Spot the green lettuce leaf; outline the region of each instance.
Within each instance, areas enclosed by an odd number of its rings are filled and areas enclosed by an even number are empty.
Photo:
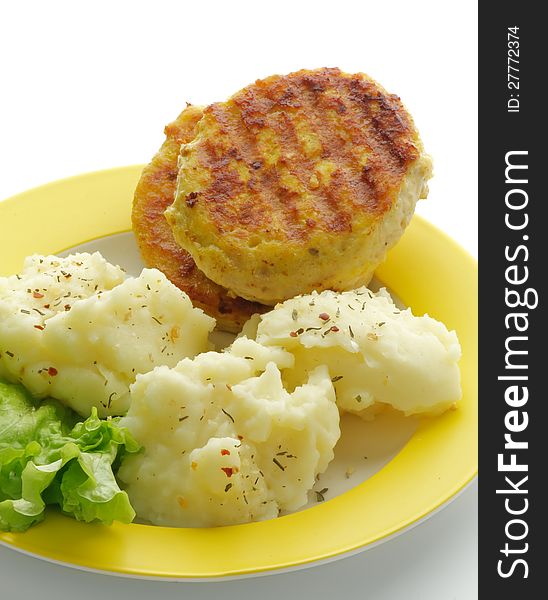
[[[126,493],[119,488],[113,471],[125,452],[138,452],[139,446],[126,429],[118,426],[119,419],[99,419],[95,408],[89,418],[78,423],[78,415],[58,402],[50,399],[36,403],[22,386],[0,382],[0,530],[23,531],[44,518],[46,504],[58,504],[65,513],[85,522],[96,521],[109,524],[115,520],[128,523],[136,516]]]

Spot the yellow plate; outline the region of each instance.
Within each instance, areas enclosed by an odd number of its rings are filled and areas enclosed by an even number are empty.
[[[428,313],[457,331],[463,351],[461,364],[463,397],[458,409],[435,419],[424,419],[403,449],[383,468],[369,479],[341,495],[307,510],[265,522],[211,529],[175,529],[134,524],[106,526],[82,524],[53,511],[42,524],[22,534],[0,533],[0,541],[15,549],[48,559],[90,569],[135,576],[195,579],[246,575],[305,565],[343,555],[380,541],[420,520],[449,500],[475,476],[477,469],[477,267],[475,261],[450,239],[416,215],[408,230],[376,274],[417,314]],[[55,253],[92,239],[129,229],[132,194],[142,167],[134,166],[82,175],[52,183],[26,192],[0,203],[0,276],[20,271],[23,258],[32,253]]]

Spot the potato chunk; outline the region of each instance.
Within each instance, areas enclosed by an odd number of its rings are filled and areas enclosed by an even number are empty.
[[[324,471],[333,456],[333,448],[340,435],[339,420],[332,383],[325,367],[315,369],[304,384],[290,393],[283,386],[280,369],[290,367],[294,359],[280,348],[264,348],[245,338],[240,338],[224,353],[211,352],[180,362],[175,368],[159,367],[147,374],[139,376],[131,388],[131,404],[128,414],[121,421],[144,447],[143,453],[126,458],[119,471],[119,477],[125,484],[132,503],[140,517],[158,525],[171,526],[214,526],[235,524],[275,517],[280,510],[293,510],[306,503],[308,490],[312,488],[317,474]]]
[[[459,362],[461,352],[456,333],[427,315],[418,317],[413,315],[410,309],[399,310],[385,290],[375,293],[364,287],[353,291],[338,293],[330,291],[297,297],[280,304],[273,310],[250,321],[243,330],[267,347],[280,346],[292,353],[295,359],[295,368],[284,371],[284,378],[290,387],[300,384],[310,371],[321,365],[327,365],[335,386],[338,407],[342,410],[366,417],[374,413],[377,403],[390,405],[406,414],[439,414],[461,398]]]
[[[149,371],[159,364],[173,366],[182,359],[209,350],[208,335],[216,322],[200,310],[193,308],[188,296],[179,290],[156,269],[145,269],[138,278],[127,278],[121,269],[106,262],[99,253],[74,255],[64,258],[35,256],[27,260],[23,272],[17,276],[0,279],[0,375],[11,381],[20,382],[36,397],[52,396],[64,402],[86,418],[94,405],[101,416],[123,414],[129,406],[129,386],[138,374]]]

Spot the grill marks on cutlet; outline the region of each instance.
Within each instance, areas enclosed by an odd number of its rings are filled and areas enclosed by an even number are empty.
[[[336,170],[332,173],[330,183],[314,197],[323,205],[322,213],[325,227],[328,231],[339,232],[352,230],[352,216],[348,205],[356,191],[351,184],[351,174],[355,167],[356,160],[349,151],[343,132],[342,122],[337,116],[347,110],[342,96],[325,98],[324,93],[332,87],[312,76],[306,76],[302,78],[303,85],[302,90],[303,96],[306,100],[306,113],[309,117],[311,127],[322,143],[322,159],[328,160],[336,165]],[[335,112],[326,113],[326,109],[332,109],[333,100],[337,101]],[[357,190],[359,196],[370,190]]]
[[[398,118],[397,125],[401,134],[408,140],[415,138],[414,128],[397,97],[384,94],[375,83],[360,76],[353,76],[344,78],[336,77],[334,86],[337,92],[337,97],[321,94],[319,98],[319,105],[324,109],[331,109],[336,120],[335,135],[348,138],[351,144],[344,141],[342,155],[337,155],[337,160],[341,160],[343,179],[340,186],[349,189],[350,211],[365,209],[373,213],[383,213],[391,207],[393,193],[397,191],[405,174],[408,164],[419,157],[419,150],[410,141],[412,151],[406,157],[399,143],[401,138],[394,140],[390,130],[396,129],[392,119],[394,112]],[[352,153],[352,148],[360,148],[368,152],[367,165],[361,166]]]
[[[362,130],[356,127],[351,128],[359,145],[369,143],[372,151],[370,160],[362,170],[362,177],[371,186],[373,197],[381,207],[385,205],[389,209],[390,194],[397,190],[409,164],[419,157],[419,151],[414,142],[415,136],[413,126],[398,97],[394,95],[387,95],[371,89],[375,86],[370,82],[354,78],[350,83],[349,92],[356,113],[352,118],[354,122],[360,119],[368,125]]]
[[[220,232],[231,231],[240,224],[244,230],[240,234],[265,231],[273,237],[303,240],[315,227],[334,232],[351,231],[353,222],[362,213],[371,220],[389,210],[409,164],[419,156],[413,124],[397,96],[387,94],[372,81],[361,75],[348,76],[335,69],[322,69],[315,71],[301,71],[285,77],[274,76],[245,88],[227,102],[211,105],[205,112],[215,120],[221,135],[205,139],[201,160],[212,176],[211,186],[202,192],[211,218]],[[322,148],[320,157],[309,158],[305,155],[297,129],[302,122],[318,138]],[[336,165],[329,184],[312,189],[310,180],[318,160],[328,160]],[[258,145],[258,136],[265,131],[270,132],[281,153],[275,165],[269,166]],[[299,190],[295,192],[282,184],[284,172],[296,178]],[[360,165],[354,152],[361,149],[369,153],[365,166]],[[247,183],[232,165],[237,160],[246,172]]]
[[[301,239],[304,233],[301,215],[301,190],[306,190],[306,185],[302,178],[302,173],[293,168],[295,157],[302,161],[303,170],[310,163],[302,153],[299,140],[292,116],[290,111],[279,112],[269,117],[269,126],[276,133],[282,152],[282,156],[279,161],[280,167],[284,172],[281,178],[277,172],[275,194],[278,196],[282,210],[281,215],[282,225],[290,239]],[[297,181],[297,190],[292,189],[293,186],[283,182],[283,177],[294,177]]]
[[[208,116],[214,119],[219,129],[228,141],[223,151],[234,161],[238,161],[247,171],[249,178],[247,183],[242,180],[240,175],[234,168],[220,170],[212,174],[214,179],[212,186],[204,192],[205,200],[212,203],[207,206],[220,232],[232,231],[236,222],[245,227],[254,228],[259,222],[264,226],[272,225],[269,221],[272,216],[272,208],[279,200],[271,191],[272,186],[263,186],[263,195],[267,195],[270,202],[270,211],[264,212],[263,204],[253,201],[244,193],[258,189],[260,182],[254,166],[263,165],[263,158],[260,153],[254,136],[250,130],[246,128],[240,112],[236,106],[226,106],[220,103],[212,105],[206,109]],[[224,194],[220,197],[216,197],[216,188],[231,188],[231,194]],[[241,202],[234,202],[237,197],[241,197]]]
[[[367,102],[363,103],[357,102],[347,87],[352,87],[352,83],[345,88],[347,101],[342,99],[342,110],[337,110],[337,130],[344,131],[348,140],[345,144],[348,160],[344,184],[351,192],[351,210],[364,210],[374,214],[390,208],[390,190],[379,181],[379,174],[385,169],[389,169],[391,161],[387,161],[375,128],[370,125],[373,108],[373,104],[376,100],[376,96],[370,95]],[[367,153],[367,163],[362,166],[351,151],[352,147],[361,149]],[[398,179],[396,187],[400,184]]]
[[[286,112],[268,112],[274,103],[267,98],[254,98],[244,98],[238,101],[212,105],[206,111],[226,139],[209,140],[203,145],[207,153],[206,160],[213,177],[212,185],[204,192],[210,214],[220,232],[234,230],[234,223],[242,225],[244,229],[262,229],[270,233],[283,231],[290,238],[303,238],[303,227],[299,217],[299,193],[285,187],[279,172],[284,166],[292,175],[291,161],[282,156],[278,162],[280,170],[267,167],[268,157],[260,150],[257,136],[254,131],[258,132],[267,128],[275,134],[275,140],[285,153],[292,153],[306,162],[301,156],[301,149],[292,119]],[[229,166],[232,161],[239,161],[241,168],[246,168],[248,181],[242,180],[241,175],[233,166]],[[229,159],[224,162],[216,156],[223,153]]]
[[[283,92],[279,104],[292,107],[287,111],[288,119],[288,128],[291,128],[294,137],[295,143],[290,150],[293,155],[291,159],[287,161],[287,167],[289,172],[298,179],[305,191],[296,206],[295,214],[298,219],[300,214],[304,219],[308,218],[307,228],[312,228],[320,219],[328,229],[332,229],[331,223],[341,223],[339,211],[332,201],[328,190],[323,194],[314,194],[310,188],[310,179],[313,174],[316,161],[306,156],[297,132],[297,127],[303,126],[319,139],[322,147],[320,154],[322,156],[326,141],[320,136],[312,118],[313,108],[303,90],[296,86],[283,86],[283,80],[278,80],[275,90],[270,93],[276,98],[276,93]],[[265,93],[269,93],[270,88],[266,87]],[[314,225],[309,224],[311,218]]]

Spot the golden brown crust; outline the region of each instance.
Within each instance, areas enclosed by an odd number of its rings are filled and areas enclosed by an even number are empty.
[[[197,193],[187,194],[186,205],[200,213],[221,236],[236,234],[241,244],[256,234],[275,240],[303,243],[319,231],[343,233],[372,225],[392,207],[409,165],[419,157],[418,137],[411,119],[397,96],[389,94],[375,82],[363,74],[347,75],[336,69],[325,68],[312,71],[303,70],[286,76],[273,76],[246,87],[226,102],[213,104],[206,108],[197,139],[181,154],[192,153],[198,169],[208,174],[208,183]],[[322,178],[322,166],[328,169],[328,174]]]
[[[257,312],[264,312],[266,307],[243,299],[230,297],[227,291],[207,278],[196,266],[191,256],[176,243],[170,228],[164,216],[164,211],[173,201],[178,171],[177,162],[181,143],[187,143],[194,137],[196,125],[202,116],[202,109],[189,105],[177,119],[165,128],[166,140],[150,164],[145,168],[135,191],[132,215],[133,228],[144,263],[149,267],[158,268],[178,287],[187,293],[194,304],[216,319],[220,328],[229,331],[237,332],[251,315]]]

